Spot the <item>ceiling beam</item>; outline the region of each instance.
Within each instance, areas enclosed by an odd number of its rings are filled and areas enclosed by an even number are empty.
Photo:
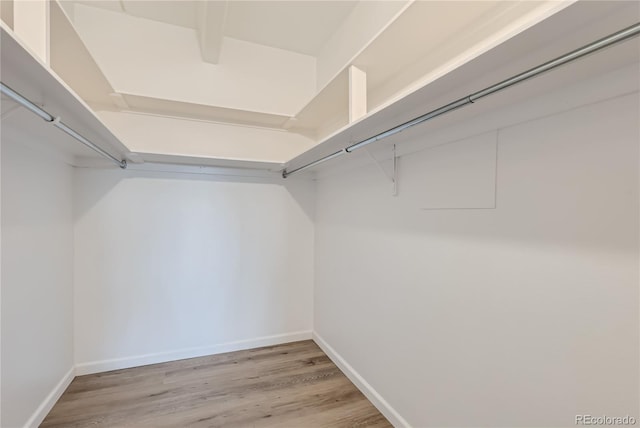
[[[197,31],[201,54],[203,61],[214,64],[218,63],[223,40],[224,28],[227,15],[228,4],[228,0],[217,0],[215,1],[201,1],[197,2]]]

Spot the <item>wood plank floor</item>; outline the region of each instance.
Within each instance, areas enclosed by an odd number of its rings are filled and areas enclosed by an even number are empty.
[[[330,360],[312,340],[140,367],[76,377],[41,425],[45,427],[131,427],[143,426],[164,427],[289,427],[293,428],[320,427],[391,427],[389,423]]]

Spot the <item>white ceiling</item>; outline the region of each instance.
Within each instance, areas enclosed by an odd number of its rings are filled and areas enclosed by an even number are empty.
[[[229,0],[223,34],[229,37],[313,56],[317,55],[325,43],[348,16],[358,2],[354,1],[273,1],[269,0],[255,1]],[[163,1],[153,0],[77,0],[76,3],[129,14],[138,17],[180,26],[197,29],[197,1],[183,0]]]
[[[113,11],[127,13],[134,16],[185,27],[195,28],[196,24],[196,7],[197,1],[185,0],[172,0],[174,1],[162,0],[76,0],[75,3],[91,6]]]
[[[123,11],[122,4],[121,0],[77,0],[75,1],[70,1],[70,3],[76,3],[91,6],[97,7],[108,10],[121,12]],[[63,3],[67,3],[64,0]]]
[[[197,1],[180,0],[178,1],[137,1],[121,0],[120,2],[123,6],[125,12],[135,16],[157,21],[191,28],[195,28],[196,24],[196,7]]]
[[[230,37],[309,55],[316,56],[325,43],[347,17],[358,1],[230,1],[224,33]]]

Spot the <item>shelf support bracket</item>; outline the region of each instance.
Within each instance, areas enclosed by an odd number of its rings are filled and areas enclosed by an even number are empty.
[[[377,166],[378,168],[383,174],[393,185],[392,190],[392,196],[397,196],[397,161],[396,146],[395,143],[392,147],[392,169],[390,173],[385,169],[380,161],[371,153],[369,149],[365,147],[364,150]]]

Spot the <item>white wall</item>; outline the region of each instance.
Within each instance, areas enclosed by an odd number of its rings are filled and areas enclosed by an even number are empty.
[[[75,173],[75,326],[76,362],[81,373],[199,355],[287,340],[309,338],[312,325],[313,240],[313,183],[287,180],[287,188],[281,185],[282,180],[268,181],[233,179],[196,174],[176,174],[110,170],[77,169]]]
[[[428,193],[402,192],[410,185],[415,191],[420,168],[409,156],[400,160],[399,196],[392,197],[387,179],[373,164],[326,177],[318,182],[316,237],[315,332],[386,401],[399,420],[417,427],[457,427],[574,426],[576,414],[639,416],[638,368],[639,352],[639,184],[639,101],[637,89],[632,93],[502,129],[498,132],[497,209],[423,209]],[[455,177],[433,177],[430,186],[455,187]],[[556,105],[564,104],[561,93]]]
[[[73,286],[72,169],[59,160],[50,158],[44,146],[26,141],[3,124],[2,141],[1,195],[2,199],[1,318],[2,359],[1,376],[1,396],[2,418],[0,425],[4,427],[21,427],[33,416],[38,417],[37,411],[60,382],[66,380],[73,365]],[[47,408],[40,408],[42,417],[47,412]]]

